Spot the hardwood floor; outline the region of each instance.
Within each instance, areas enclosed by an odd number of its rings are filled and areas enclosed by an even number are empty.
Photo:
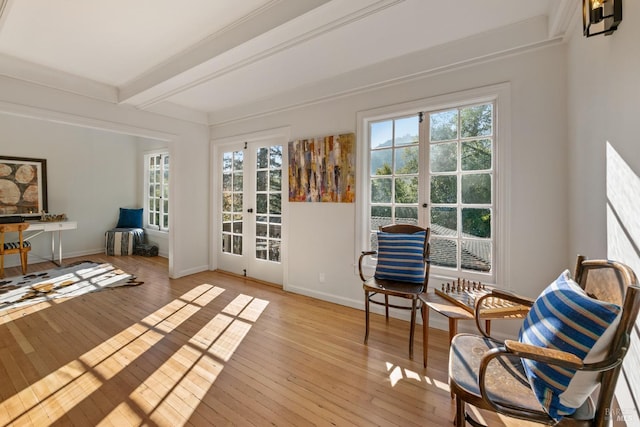
[[[217,425],[342,426],[396,425],[451,426],[454,410],[447,383],[447,332],[433,329],[430,336],[429,369],[422,369],[421,340],[417,336],[415,361],[407,359],[408,322],[391,319],[387,326],[383,316],[373,315],[369,346],[363,345],[364,312],[286,292],[278,288],[217,272],[203,272],[175,280],[168,279],[165,258],[94,256],[64,260],[68,263],[84,259],[111,263],[145,281],[138,287],[126,287],[0,312],[0,425],[147,426]],[[522,426],[523,422],[502,420],[494,414],[480,414],[490,426]],[[51,263],[29,265],[29,272],[53,268]],[[6,276],[19,275],[19,268],[6,269]]]

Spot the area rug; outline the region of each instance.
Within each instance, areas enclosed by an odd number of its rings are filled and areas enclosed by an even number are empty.
[[[19,307],[53,299],[73,297],[91,292],[122,286],[133,286],[141,284],[133,275],[127,273],[108,263],[102,264],[86,261],[69,266],[43,271],[12,278],[0,279],[0,310]]]

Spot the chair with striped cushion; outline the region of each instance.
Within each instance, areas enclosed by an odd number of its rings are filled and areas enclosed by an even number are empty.
[[[418,296],[426,289],[429,276],[429,243],[430,229],[408,224],[394,224],[381,227],[377,235],[378,251],[364,251],[359,258],[358,267],[365,295],[365,308],[366,326],[364,343],[368,343],[370,316],[370,304],[384,305],[387,323],[389,318],[389,307],[400,309],[411,310],[409,346],[409,357],[413,358],[413,343],[416,319],[419,301]],[[377,261],[374,277],[366,278],[363,269],[363,259],[368,256],[377,256]],[[410,305],[402,305],[398,303],[390,303],[389,297],[403,298],[411,300]],[[382,295],[385,299],[381,299],[377,295]]]
[[[11,254],[19,254],[20,256],[22,271],[23,275],[26,274],[27,269],[28,253],[31,249],[30,241],[24,240],[23,231],[27,229],[30,224],[27,222],[22,222],[20,223],[14,223],[0,224],[0,278],[4,277],[4,256]],[[18,241],[5,242],[5,233],[18,233]]]
[[[635,345],[630,342],[640,307],[640,290],[634,271],[620,262],[604,260],[589,260],[579,257],[574,276],[566,271],[547,287],[535,301],[498,290],[476,301],[476,307],[481,307],[482,299],[499,297],[530,306],[529,314],[523,323],[517,340],[501,341],[491,337],[482,330],[480,321],[481,309],[476,310],[476,323],[482,335],[458,334],[451,343],[449,362],[449,384],[456,401],[455,426],[462,427],[468,423],[474,426],[482,425],[466,412],[465,406],[470,405],[511,417],[549,425],[592,426],[607,426],[612,419],[611,405],[623,360],[629,349]]]

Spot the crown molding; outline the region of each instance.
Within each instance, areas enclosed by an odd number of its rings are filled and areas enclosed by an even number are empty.
[[[54,89],[60,90],[95,99],[112,103],[117,103],[117,88],[112,86],[43,66],[39,65],[10,56],[6,55],[0,55],[0,75],[3,76]]]
[[[198,69],[214,58],[284,24],[289,21],[318,7],[330,0],[309,0],[302,2],[298,0],[278,0],[270,2],[250,15],[206,38],[201,42],[178,54],[133,80],[121,86],[119,102],[145,107],[150,105],[149,99],[159,102],[167,98],[163,94],[173,89],[173,93],[180,91],[183,86],[193,80],[194,68]]]
[[[562,39],[558,37],[549,40],[548,35],[547,16],[540,16],[497,29],[394,58],[366,67],[348,72],[314,84],[296,88],[290,91],[279,95],[277,99],[271,98],[255,101],[252,105],[212,112],[208,114],[210,127],[222,126],[301,108],[373,91],[488,62],[561,43]],[[402,63],[402,70],[397,66]]]
[[[172,118],[201,125],[208,125],[208,117],[207,113],[195,110],[173,103],[166,101],[157,103],[143,110]]]
[[[574,16],[580,8],[576,7],[576,2],[572,0],[554,0],[553,5],[553,9],[549,15],[549,38],[565,37],[573,19]]]

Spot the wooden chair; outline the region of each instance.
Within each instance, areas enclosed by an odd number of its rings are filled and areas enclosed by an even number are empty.
[[[589,297],[613,303],[621,307],[620,321],[615,330],[613,340],[609,347],[605,347],[605,359],[599,362],[588,363],[571,353],[509,340],[502,342],[487,335],[482,329],[478,309],[476,315],[476,324],[483,336],[467,334],[458,334],[451,343],[449,369],[449,383],[456,402],[455,425],[459,427],[468,423],[474,426],[482,426],[465,411],[466,404],[512,417],[549,425],[570,426],[606,426],[611,415],[610,408],[623,359],[630,346],[630,338],[640,307],[640,291],[635,274],[629,267],[617,262],[602,260],[587,260],[579,256],[574,279],[586,292]],[[552,419],[542,407],[535,395],[524,371],[522,360],[532,360],[578,372],[595,372],[600,391],[593,393],[573,415],[566,416],[559,421]],[[493,296],[511,300],[531,307],[534,301],[497,290]]]
[[[411,310],[409,346],[409,356],[413,359],[413,343],[415,331],[416,315],[419,305],[418,297],[427,287],[429,275],[429,243],[430,229],[408,224],[393,224],[381,227],[380,232],[402,235],[409,235],[417,233],[424,233],[424,240],[420,242],[419,253],[418,253],[424,272],[420,282],[410,282],[402,280],[392,280],[376,277],[366,278],[363,272],[363,259],[367,256],[377,255],[379,251],[363,251],[359,258],[358,265],[360,277],[363,282],[363,287],[365,295],[365,308],[366,326],[364,342],[367,345],[369,334],[370,312],[370,304],[384,305],[387,323],[389,318],[389,307]],[[410,306],[392,304],[388,301],[390,296],[412,300]],[[373,298],[379,294],[384,296],[383,302]]]
[[[20,254],[22,270],[23,275],[26,274],[27,266],[28,253],[31,249],[30,241],[24,240],[23,233],[30,225],[27,221],[20,223],[16,223],[0,224],[0,278],[4,277],[4,256],[11,254]],[[5,233],[14,233],[18,232],[18,242],[5,242]]]

